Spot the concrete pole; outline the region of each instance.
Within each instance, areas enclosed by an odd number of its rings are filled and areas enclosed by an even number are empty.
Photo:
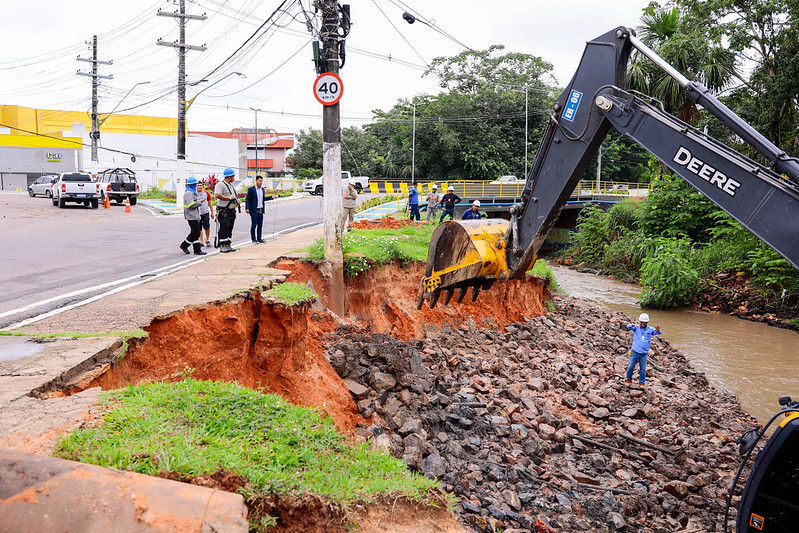
[[[181,15],[178,19],[179,33],[179,46],[177,50],[179,59],[178,70],[178,121],[177,144],[177,156],[176,175],[175,179],[176,185],[176,204],[178,208],[183,208],[183,201],[184,185],[187,181],[185,159],[186,155],[186,74],[185,61],[186,57],[185,40],[185,28],[186,24],[185,13],[185,0],[180,0],[179,6]]]
[[[342,227],[341,222],[342,210],[341,151],[340,112],[339,103],[323,107],[323,181],[324,251],[325,257],[332,267],[332,296],[331,311],[342,317],[345,311],[344,293]],[[324,0],[324,14],[322,22],[322,40],[327,60],[326,71],[337,75],[339,71],[339,24],[337,0]]]

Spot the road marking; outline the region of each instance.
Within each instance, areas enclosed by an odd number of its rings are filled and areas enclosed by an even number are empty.
[[[137,280],[106,292],[69,305],[57,308],[50,311],[13,324],[3,329],[10,330],[19,328],[79,307],[117,293],[129,288],[134,287],[201,262],[209,256],[222,253],[216,249],[199,259],[195,258],[188,259],[166,266],[119,280],[75,291],[38,302],[0,314],[0,318],[20,313],[60,300],[106,288],[133,280]],[[318,223],[314,222],[297,225],[268,235],[267,239],[272,240],[281,235],[309,227]],[[244,241],[235,246],[244,247],[256,244],[248,241]]]

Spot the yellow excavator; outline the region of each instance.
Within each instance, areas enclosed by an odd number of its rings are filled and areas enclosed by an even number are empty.
[[[432,309],[443,293],[446,306],[457,291],[459,303],[471,287],[473,301],[498,280],[522,279],[535,262],[539,250],[565,204],[611,127],[640,144],[799,269],[799,224],[790,222],[799,220],[799,161],[781,150],[709,93],[707,87],[689,80],[634,36],[634,30],[621,26],[587,43],[579,66],[568,86],[553,105],[553,111],[519,202],[509,208],[510,220],[496,219],[443,222],[433,233],[417,305],[421,309],[426,299]],[[781,398],[782,409],[764,428],[742,437],[741,450],[748,457],[769,426],[783,416],[776,430],[757,457],[738,506],[737,531],[799,531],[799,402]],[[769,169],[665,112],[658,101],[626,89],[627,61],[633,48],[645,56],[680,84],[689,99],[710,113],[773,165]]]

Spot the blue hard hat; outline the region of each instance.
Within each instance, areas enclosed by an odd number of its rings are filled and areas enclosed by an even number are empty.
[[[198,182],[198,181],[195,176],[194,178],[193,176],[188,178],[187,182],[186,182],[188,186],[196,185]]]
[[[235,176],[235,171],[231,168],[229,167],[224,170],[223,175],[225,177]]]

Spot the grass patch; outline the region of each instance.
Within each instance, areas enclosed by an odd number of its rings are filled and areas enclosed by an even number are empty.
[[[150,335],[147,331],[141,329],[125,331],[115,331],[100,333],[72,332],[46,333],[48,334],[38,333],[30,333],[4,330],[0,330],[0,336],[22,336],[40,338],[54,338],[59,337],[74,338],[107,337],[119,337],[126,341],[132,338],[146,338]]]
[[[527,276],[535,276],[544,279],[551,291],[561,291],[561,290],[547,261],[540,259],[538,259],[535,263],[532,269],[528,270],[526,273]]]
[[[279,300],[287,306],[292,306],[304,303],[312,303],[318,299],[318,295],[310,288],[304,284],[293,282],[286,282],[275,285],[266,292],[266,295]]]
[[[231,470],[249,480],[248,491],[295,494],[310,491],[334,501],[345,503],[383,493],[399,492],[413,498],[422,496],[437,483],[407,470],[402,462],[384,453],[369,450],[366,444],[350,445],[344,436],[338,433],[329,418],[324,418],[315,410],[292,405],[277,395],[264,394],[231,383],[188,380],[175,383],[150,383],[102,393],[100,400],[112,407],[99,427],[80,429],[60,441],[54,455],[62,458],[153,475],[165,470],[190,476],[211,474],[223,468]]]
[[[426,261],[431,237],[435,227],[431,225],[411,225],[396,229],[372,229],[366,230],[356,229],[343,236],[344,268],[347,275],[353,277],[366,270],[372,265],[383,265],[399,259],[403,264],[412,261]],[[309,261],[321,261],[324,256],[324,249],[323,240],[319,239],[307,249]],[[346,254],[357,254],[348,258]]]

